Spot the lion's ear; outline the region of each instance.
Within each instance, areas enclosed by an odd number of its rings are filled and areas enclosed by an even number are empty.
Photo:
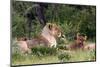
[[[48,27],[51,31],[52,27],[52,24],[48,24]]]

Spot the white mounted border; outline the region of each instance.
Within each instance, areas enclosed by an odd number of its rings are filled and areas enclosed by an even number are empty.
[[[36,2],[43,2],[56,3],[60,3],[69,4],[73,4],[86,5],[96,5],[96,0],[15,0],[18,1],[29,1],[33,2],[31,1]]]

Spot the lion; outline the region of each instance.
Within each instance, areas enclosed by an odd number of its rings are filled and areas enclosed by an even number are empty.
[[[87,40],[87,36],[79,33],[77,33],[76,37],[73,39],[75,39],[73,44],[72,45],[71,44],[69,48],[72,50],[80,49],[84,50],[85,42]]]
[[[39,36],[30,40],[25,40],[27,39],[19,41],[18,40],[18,44],[20,47],[21,51],[25,53],[26,52],[30,52],[31,50],[31,48],[33,48],[37,46],[41,46],[52,47],[56,47],[57,46],[57,42],[56,39],[60,37],[61,37],[61,31],[60,27],[56,24],[52,23],[47,23],[44,27]]]

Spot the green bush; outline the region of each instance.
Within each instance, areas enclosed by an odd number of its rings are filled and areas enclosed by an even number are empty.
[[[67,50],[66,45],[60,45],[56,47],[59,49],[61,49],[66,50],[66,48]]]
[[[57,52],[56,48],[43,47],[35,47],[33,48],[32,49],[32,54],[34,54],[38,56],[51,55],[56,55],[57,53]]]
[[[71,59],[71,55],[68,53],[63,53],[58,55],[58,59],[62,62],[69,61]]]

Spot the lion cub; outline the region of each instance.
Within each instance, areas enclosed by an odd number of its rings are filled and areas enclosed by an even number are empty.
[[[82,49],[84,49],[86,38],[87,40],[87,36],[83,35],[84,34],[77,33],[76,37],[73,39],[75,39],[74,42],[70,47],[71,50]]]

